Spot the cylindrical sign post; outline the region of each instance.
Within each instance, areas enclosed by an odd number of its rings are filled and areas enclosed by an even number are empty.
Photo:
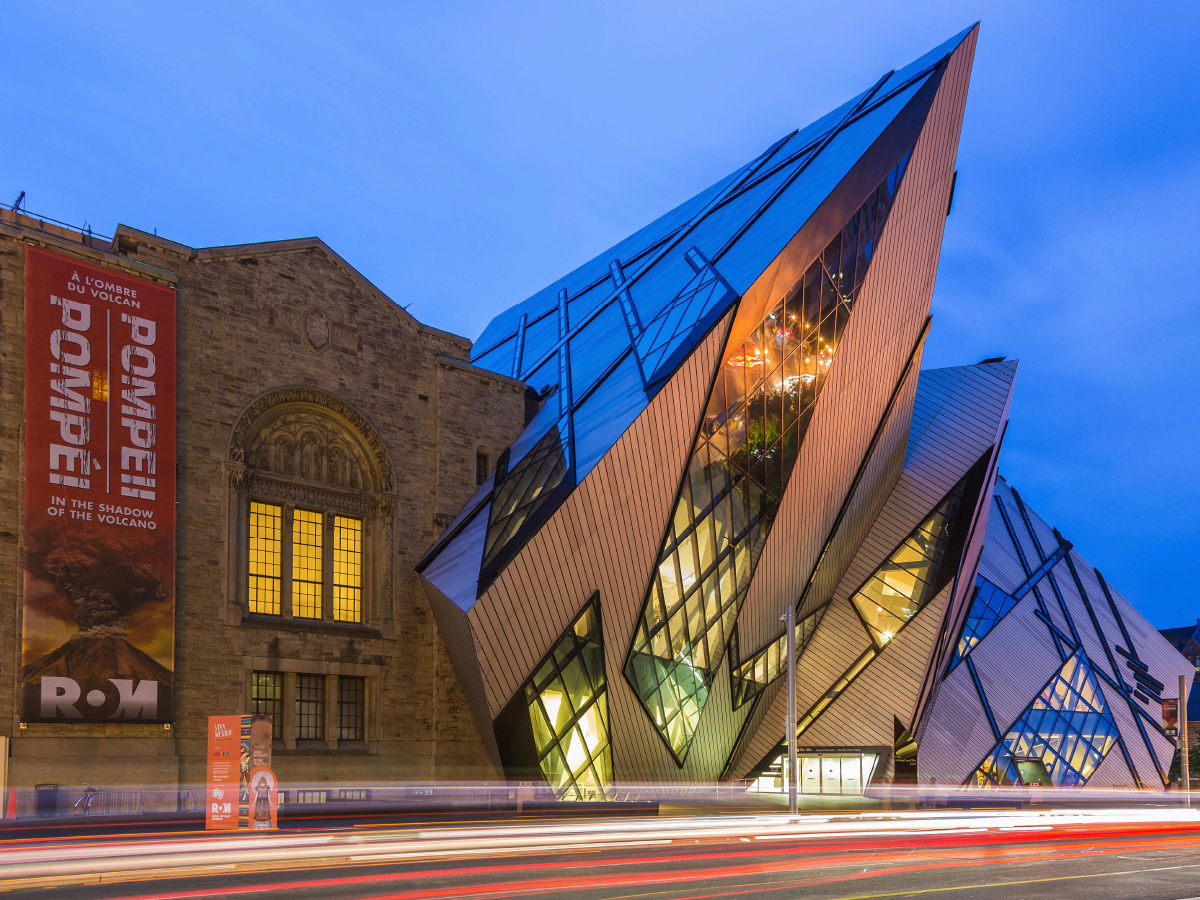
[[[797,755],[796,688],[796,655],[794,618],[796,609],[789,604],[785,617],[786,627],[786,648],[788,665],[787,674],[788,682],[786,735],[788,756],[787,761],[787,777],[789,800],[789,813],[794,816],[798,811],[797,781],[798,777]]]
[[[1188,701],[1186,675],[1179,675],[1179,682],[1178,718],[1179,728],[1178,736],[1180,752],[1181,776],[1184,793],[1185,806],[1190,808],[1190,775],[1187,707]]]

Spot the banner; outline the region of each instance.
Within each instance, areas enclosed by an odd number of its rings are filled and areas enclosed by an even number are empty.
[[[208,721],[206,817],[206,829],[238,829],[242,762],[241,755],[242,746],[241,729],[243,716],[209,716]]]
[[[27,245],[25,263],[25,536],[22,651],[22,719],[26,721],[171,721],[173,699],[176,411],[176,304],[174,289]]]
[[[210,716],[208,720],[206,820],[206,828],[217,830],[262,830],[275,828],[278,799],[277,778],[271,769],[272,715]]]
[[[1162,725],[1167,737],[1174,738],[1178,737],[1179,727],[1179,699],[1164,699],[1161,701],[1162,709]]]

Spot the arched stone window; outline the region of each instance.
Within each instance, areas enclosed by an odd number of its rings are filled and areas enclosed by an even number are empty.
[[[489,453],[486,447],[480,446],[476,452],[476,484],[481,485],[486,481],[489,471]]]
[[[370,625],[392,618],[395,492],[392,464],[379,436],[363,415],[335,397],[312,389],[290,388],[271,392],[252,403],[239,418],[232,435],[227,463],[230,485],[231,595],[246,616]]]

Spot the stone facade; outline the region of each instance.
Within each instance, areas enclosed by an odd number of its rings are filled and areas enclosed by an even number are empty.
[[[477,457],[491,465],[526,423],[526,385],[471,366],[469,340],[422,325],[316,238],[197,250],[122,226],[111,244],[7,213],[0,223],[0,401],[0,655],[10,672],[0,683],[0,707],[14,711],[0,732],[13,738],[8,785],[59,784],[64,797],[83,783],[161,787],[157,805],[174,807],[175,791],[204,789],[207,715],[250,713],[252,671],[281,672],[284,686],[284,738],[276,742],[274,766],[284,786],[480,779],[495,775],[412,567],[476,489]],[[26,242],[177,288],[178,511],[176,572],[175,719],[173,725],[21,723],[18,697],[22,603],[22,488],[24,349],[24,247]],[[247,606],[246,517],[250,498],[276,498],[289,512],[295,502],[356,514],[364,524],[365,570],[362,624],[295,618],[286,602],[281,616],[254,615]],[[292,709],[297,674],[327,675],[326,738],[336,734],[336,676],[363,677],[366,690],[365,742],[295,741]],[[32,792],[18,798],[18,813],[31,813]]]

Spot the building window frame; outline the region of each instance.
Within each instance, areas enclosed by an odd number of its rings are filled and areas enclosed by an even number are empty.
[[[327,732],[326,721],[327,680],[325,675],[317,674],[296,674],[294,736],[297,742],[306,741],[325,741]]]
[[[395,553],[395,483],[390,458],[377,433],[365,418],[339,399],[308,389],[285,389],[262,396],[245,410],[235,427],[226,466],[230,489],[229,522],[230,534],[229,603],[242,617],[277,617],[303,623],[380,628],[393,620]],[[278,509],[274,568],[264,574],[261,556],[262,522],[251,514],[266,509]],[[319,536],[310,542],[314,552],[304,556],[296,539],[297,522],[313,515],[321,515]],[[304,594],[301,585],[312,585]]]
[[[251,672],[251,715],[272,715],[272,740],[283,740],[284,673],[255,670]]]

